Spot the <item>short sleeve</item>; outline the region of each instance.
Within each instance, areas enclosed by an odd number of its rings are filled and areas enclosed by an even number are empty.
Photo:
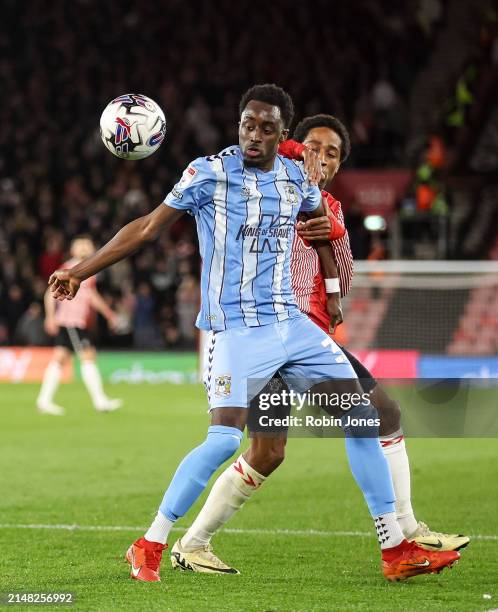
[[[199,209],[210,197],[214,188],[215,180],[214,174],[209,168],[204,158],[198,158],[189,164],[183,173],[180,179],[175,185],[164,201],[165,204],[174,208],[188,212],[195,215]]]
[[[321,193],[317,185],[310,185],[308,181],[305,181],[303,185],[303,198],[300,210],[302,212],[311,212],[317,209],[321,202]]]

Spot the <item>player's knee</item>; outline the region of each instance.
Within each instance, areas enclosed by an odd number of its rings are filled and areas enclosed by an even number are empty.
[[[353,407],[349,410],[341,417],[342,423],[342,427],[347,437],[362,438],[377,438],[379,435],[379,417],[377,409],[370,402],[366,403],[363,402],[358,405]]]
[[[380,435],[383,436],[389,435],[399,430],[401,426],[401,410],[398,402],[390,397],[382,388],[376,387],[371,395],[372,402],[375,406],[379,414],[380,420]]]
[[[66,349],[62,347],[57,347],[54,351],[53,357],[53,361],[60,365],[62,367],[67,363],[70,357],[70,352]]]
[[[213,456],[220,465],[234,454],[239,448],[243,435],[241,431],[235,428],[217,425],[209,427],[205,444],[210,447]]]
[[[92,363],[96,361],[96,352],[94,348],[92,347],[85,347],[87,348],[84,348],[79,352],[79,356],[82,362],[87,362]]]

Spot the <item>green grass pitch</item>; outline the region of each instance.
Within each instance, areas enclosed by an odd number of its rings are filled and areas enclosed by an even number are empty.
[[[125,399],[125,407],[113,414],[95,414],[81,384],[64,385],[56,399],[68,409],[64,418],[37,415],[33,405],[37,386],[0,384],[0,535],[1,547],[0,592],[19,591],[75,592],[77,610],[245,611],[418,610],[484,611],[498,608],[497,552],[498,526],[496,507],[498,492],[496,439],[414,439],[408,441],[412,468],[413,496],[417,517],[438,530],[469,533],[476,536],[454,569],[437,576],[425,576],[394,584],[386,583],[379,569],[379,553],[368,511],[348,469],[341,439],[290,439],[286,461],[228,526],[214,541],[216,553],[242,571],[241,576],[208,576],[173,571],[166,556],[160,584],[143,584],[130,580],[124,556],[127,547],[148,525],[177,464],[189,449],[203,440],[208,421],[204,394],[201,386],[146,385],[112,387],[112,394]],[[204,496],[179,523],[170,543],[188,526],[203,502]],[[57,525],[76,525],[80,529],[56,529]]]

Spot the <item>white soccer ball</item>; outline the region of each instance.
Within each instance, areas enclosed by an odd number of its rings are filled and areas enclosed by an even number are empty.
[[[166,121],[164,113],[156,102],[142,94],[126,94],[116,98],[109,103],[102,113],[100,120],[100,132],[103,143],[113,154],[120,158],[134,160],[146,158],[156,151],[164,139],[166,132]]]

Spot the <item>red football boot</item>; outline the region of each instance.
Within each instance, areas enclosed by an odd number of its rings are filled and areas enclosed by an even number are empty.
[[[389,581],[400,581],[420,574],[435,573],[439,573],[446,567],[450,567],[460,558],[460,554],[456,551],[427,551],[414,542],[404,541],[395,547],[382,550],[382,567],[384,575]]]
[[[155,542],[150,542],[142,537],[135,541],[129,548],[126,554],[126,559],[131,566],[131,578],[142,581],[149,582],[156,582],[160,581],[159,568],[163,551],[167,548],[167,544],[165,545]]]

